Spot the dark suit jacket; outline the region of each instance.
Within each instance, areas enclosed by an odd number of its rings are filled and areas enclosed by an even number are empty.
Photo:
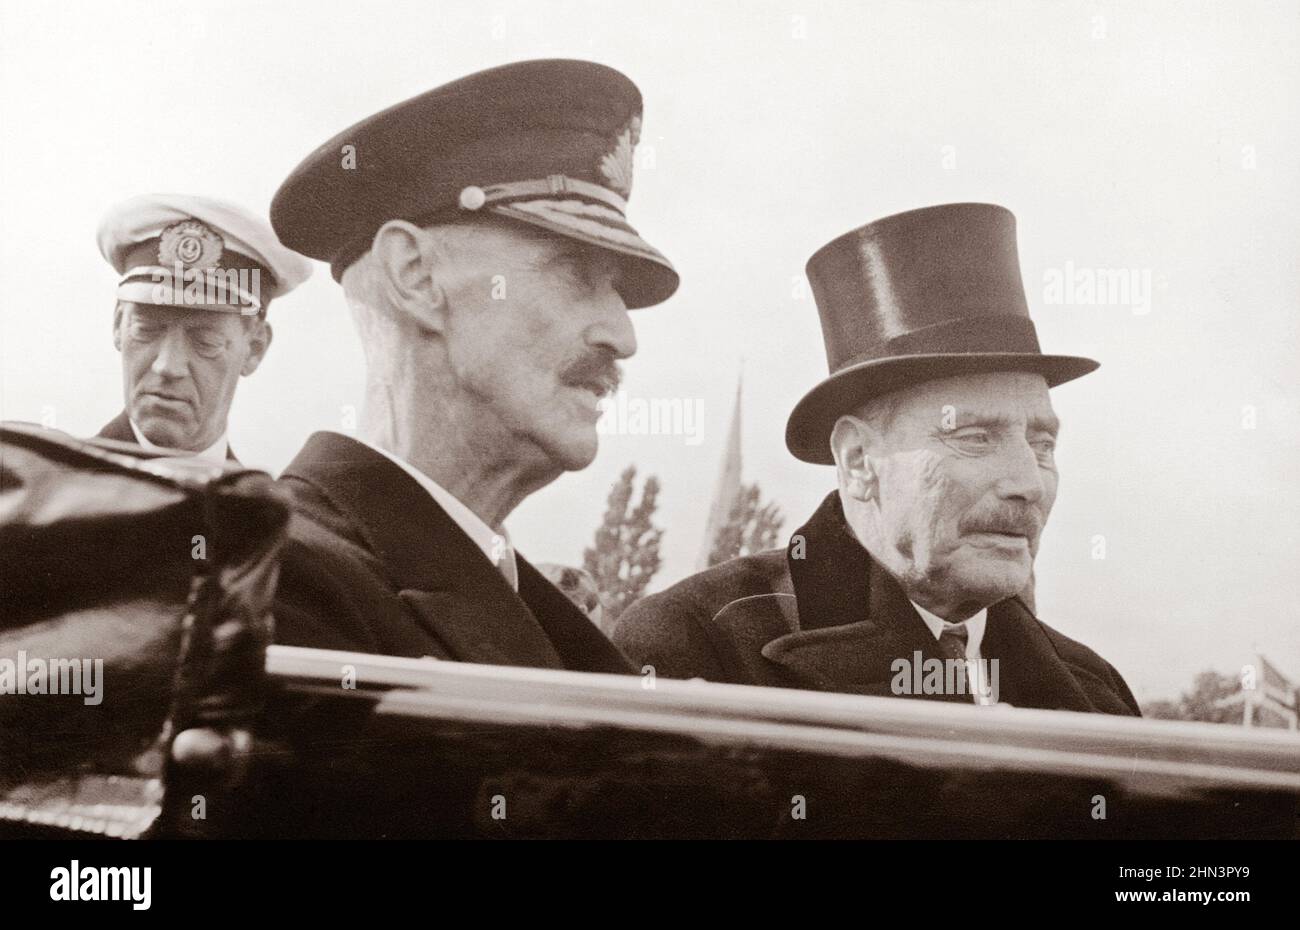
[[[131,428],[128,414],[125,410],[120,413],[97,433],[97,437],[136,444],[137,440]],[[227,461],[237,464],[241,464],[228,444],[227,453]]]
[[[633,604],[622,616],[612,638],[637,665],[649,664],[662,676],[891,696],[895,659],[942,658],[935,638],[908,600],[900,585],[869,557],[846,524],[838,494],[832,492],[805,526],[796,532],[787,551],[775,550],[731,560]],[[980,654],[986,659],[999,659],[999,700],[1017,706],[1140,715],[1139,707],[1119,673],[1096,653],[1039,621],[1020,598],[1009,598],[990,607]],[[971,695],[954,694],[939,699],[972,702]],[[801,559],[793,543],[802,537]]]
[[[428,656],[470,662],[631,674],[628,661],[570,600],[517,553],[518,595],[484,553],[408,473],[368,446],[340,434],[316,432],[278,480],[294,499],[295,513],[283,553],[275,607],[277,643],[411,657]]]

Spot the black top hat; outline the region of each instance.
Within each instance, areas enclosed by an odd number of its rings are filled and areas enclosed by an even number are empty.
[[[989,371],[1014,370],[1043,374],[1050,388],[1095,370],[1100,363],[1088,358],[1042,354],[1027,307],[1017,252],[1014,214],[998,205],[971,203],[934,206],[888,216],[835,239],[810,257],[806,269],[819,312],[831,375],[802,398],[790,416],[786,432],[787,447],[798,459],[819,464],[834,464],[829,441],[836,420],[872,398],[925,380]]]

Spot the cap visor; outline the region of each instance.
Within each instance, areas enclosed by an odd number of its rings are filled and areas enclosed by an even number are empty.
[[[679,277],[669,260],[649,243],[615,211],[606,206],[576,199],[516,200],[491,206],[491,211],[616,253],[624,259],[618,289],[629,309],[643,308],[666,301],[678,289]]]
[[[140,304],[171,307],[178,309],[197,309],[253,316],[259,312],[259,307],[251,304],[237,304],[213,302],[194,302],[186,298],[182,290],[179,294],[168,284],[158,284],[147,281],[134,281],[120,284],[115,293],[119,300]]]

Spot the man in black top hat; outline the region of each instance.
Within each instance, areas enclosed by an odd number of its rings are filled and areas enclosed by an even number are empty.
[[[275,611],[278,642],[406,656],[606,672],[630,672],[627,661],[568,598],[514,551],[503,523],[518,503],[565,472],[589,465],[597,450],[598,402],[619,383],[618,360],[632,356],[637,346],[628,310],[662,302],[674,292],[678,278],[670,263],[628,224],[625,213],[641,119],[641,94],[624,75],[608,67],[579,61],[531,61],[485,71],[437,88],[364,120],[319,147],[285,181],[272,201],[272,224],[285,245],[330,263],[357,324],[367,360],[366,396],[357,437],[315,433],[280,478],[298,508],[282,563]]]
[[[659,675],[881,695],[1137,715],[1138,705],[1118,672],[1090,649],[1041,622],[1020,593],[1031,586],[1033,560],[1058,487],[1054,451],[1059,426],[1048,389],[1092,371],[1098,364],[1090,359],[1042,354],[1027,309],[1016,249],[1014,215],[999,206],[956,203],[883,218],[835,240],[811,257],[807,270],[820,315],[831,375],[798,402],[787,424],[787,446],[802,461],[835,466],[839,486],[782,549],[732,560],[640,601],[623,613],[613,639],[637,665],[652,665]]]

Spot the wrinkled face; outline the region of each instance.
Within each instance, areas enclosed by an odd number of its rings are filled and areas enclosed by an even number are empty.
[[[153,444],[197,452],[213,444],[223,434],[239,377],[256,369],[269,341],[269,330],[262,321],[245,321],[237,314],[198,309],[119,302],[115,316],[114,341],[122,356],[125,401],[129,415]]]
[[[876,507],[865,507],[866,518],[876,524],[868,529],[885,551],[876,554],[909,590],[922,592],[937,603],[966,603],[978,609],[1020,592],[1028,583],[1040,536],[1055,499],[1058,481],[1054,453],[1059,424],[1051,408],[1046,382],[1040,375],[1008,372],[971,375],[926,382],[886,397],[867,457],[875,477]]]
[[[617,387],[621,376],[615,360],[630,357],[636,350],[635,336],[625,304],[615,288],[618,267],[608,252],[570,239],[502,225],[487,228],[459,247],[455,272],[436,275],[448,304],[445,339],[448,362],[460,389],[470,399],[475,428],[495,437],[495,453],[500,456],[503,444],[514,454],[539,461],[544,469],[575,470],[588,466],[597,452],[598,401]]]

